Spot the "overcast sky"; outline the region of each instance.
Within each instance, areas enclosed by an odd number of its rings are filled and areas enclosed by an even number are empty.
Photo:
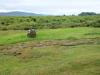
[[[87,12],[85,11],[91,12],[95,12],[100,13],[100,0],[0,0],[0,12],[16,11],[20,11],[31,12],[35,13],[48,14],[56,15],[60,15],[67,14],[65,15],[77,14],[81,12]]]

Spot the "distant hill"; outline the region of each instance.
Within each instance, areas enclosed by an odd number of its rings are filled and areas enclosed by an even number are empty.
[[[45,16],[42,14],[31,13],[25,12],[15,11],[13,12],[0,12],[0,16]]]

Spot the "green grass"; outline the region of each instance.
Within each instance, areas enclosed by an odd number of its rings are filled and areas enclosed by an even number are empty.
[[[100,73],[100,46],[98,45],[79,45],[81,46],[70,47],[54,46],[47,47],[41,48],[34,48],[30,50],[28,49],[24,50],[23,54],[17,57],[16,56],[8,55],[4,55],[0,54],[0,75],[99,75]]]
[[[35,39],[29,38],[26,36],[26,31],[0,31],[0,45],[11,44],[19,42],[22,42],[32,40],[56,40],[71,39],[76,39],[87,38],[91,38],[100,37],[100,28],[89,28],[84,27],[80,28],[73,28],[59,29],[49,29],[37,30],[37,37]],[[92,34],[94,35],[89,35]],[[95,33],[97,34],[94,34]]]
[[[26,35],[26,31],[11,31],[13,30],[7,31],[0,31],[0,53],[0,75],[100,75],[100,36],[100,28],[90,28],[82,27],[80,28],[75,28],[57,29],[47,29],[37,30],[37,37],[32,39],[33,38],[28,38]],[[80,42],[80,44],[72,45],[74,46],[60,45],[43,46],[39,46],[31,47],[35,44],[41,44],[41,41],[45,44],[44,40],[53,40],[53,42],[56,42],[57,39],[60,43],[62,39],[63,43]],[[88,38],[92,38],[96,39],[94,43],[81,44],[80,40],[83,39],[87,39]],[[21,54],[17,55],[15,55],[15,52],[21,52]],[[66,41],[70,40],[71,42]],[[1,48],[4,47],[4,49]],[[86,41],[88,40],[83,40]],[[21,47],[23,48],[18,48]],[[78,38],[79,40],[77,40]],[[26,42],[27,41],[29,42]],[[17,43],[19,44],[16,44]]]

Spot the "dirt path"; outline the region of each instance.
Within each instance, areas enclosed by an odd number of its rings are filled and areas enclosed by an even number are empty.
[[[41,47],[54,46],[74,46],[86,44],[95,44],[100,43],[100,39],[99,38],[95,38],[93,39],[87,39],[73,40],[50,40],[36,41],[26,42],[14,44],[9,45],[5,46],[0,46],[0,53],[9,54],[15,54],[16,55],[21,54],[21,51],[25,49],[31,49],[35,47],[38,47],[36,48]]]

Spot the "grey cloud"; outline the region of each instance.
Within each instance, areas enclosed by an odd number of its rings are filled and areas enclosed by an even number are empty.
[[[100,12],[99,8],[100,6],[100,1],[98,0],[1,0],[0,3],[0,12],[3,11],[9,11],[18,10],[27,11],[39,13],[54,14],[62,14],[66,13],[70,14],[75,13],[75,14],[83,11],[87,11]]]

